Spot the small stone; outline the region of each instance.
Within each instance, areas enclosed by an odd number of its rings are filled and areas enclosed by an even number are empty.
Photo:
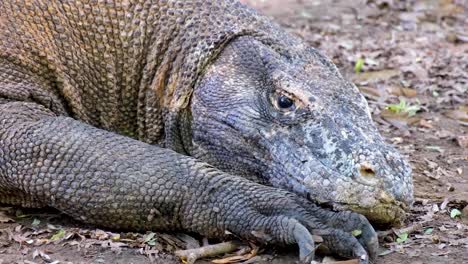
[[[322,261],[322,263],[336,263],[337,261],[336,259],[330,256],[325,256]]]
[[[451,42],[452,43],[456,43],[458,38],[457,39],[457,35],[455,33],[451,32],[449,33],[447,33],[446,36],[447,41]]]
[[[384,241],[387,242],[391,243],[395,241],[395,239],[390,235],[384,237]]]
[[[421,127],[428,128],[433,128],[433,127],[430,121],[429,121],[422,119],[421,119],[419,123],[420,128]]]
[[[447,189],[450,193],[451,192],[455,191],[455,187],[453,185],[449,184],[448,183]]]
[[[456,139],[459,146],[463,148],[468,148],[468,136],[466,135],[462,136],[458,136]]]

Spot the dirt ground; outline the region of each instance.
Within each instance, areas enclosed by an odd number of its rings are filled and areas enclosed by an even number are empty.
[[[378,263],[468,263],[468,63],[468,2],[464,0],[426,0],[414,1],[380,0],[331,1],[321,0],[243,0],[271,17],[292,33],[300,36],[332,58],[346,77],[354,81],[368,99],[374,119],[383,134],[407,156],[413,167],[416,202],[407,220],[402,227],[379,231],[382,248]],[[53,210],[29,210],[0,206],[0,264],[11,263],[179,263],[179,259],[169,253],[177,249],[197,245],[201,238],[184,234],[137,233],[104,231],[75,221]],[[260,253],[244,263],[296,263],[296,248],[260,248]],[[246,250],[243,259],[251,258]],[[209,263],[208,259],[196,263]]]

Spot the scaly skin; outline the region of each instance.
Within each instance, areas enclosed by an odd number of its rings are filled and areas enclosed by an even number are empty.
[[[307,261],[313,258],[314,245],[311,234],[319,234],[332,252],[345,257],[360,257],[363,263],[376,257],[378,245],[375,232],[365,217],[356,213],[324,209],[312,203],[326,204],[336,209],[350,209],[363,214],[375,222],[390,223],[400,222],[412,200],[411,169],[398,153],[384,142],[372,122],[365,100],[355,87],[342,78],[334,65],[325,57],[299,39],[286,33],[269,20],[235,1],[118,1],[44,1],[7,1],[0,2],[0,202],[30,207],[52,206],[82,221],[107,227],[140,230],[186,230],[220,238],[228,231],[243,238],[281,244],[298,244],[301,259]],[[355,239],[350,232],[356,229],[363,230],[362,235]]]

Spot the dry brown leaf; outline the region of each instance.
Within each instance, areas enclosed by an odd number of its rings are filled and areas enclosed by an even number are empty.
[[[16,242],[21,244],[25,242],[30,239],[28,237],[21,234],[13,234],[12,236],[12,240],[14,240]]]
[[[399,75],[401,71],[394,69],[383,69],[385,70],[364,72],[359,74],[354,77],[354,81],[359,83],[362,82],[373,82],[382,80],[386,80]]]
[[[447,112],[446,115],[447,117],[463,122],[468,122],[468,106],[462,106],[457,109]]]
[[[423,68],[420,64],[413,63],[413,64],[406,66],[401,67],[401,70],[404,72],[409,72],[415,75],[415,76],[418,80],[423,81],[427,80],[429,75],[427,69]]]
[[[451,138],[454,137],[454,134],[450,131],[442,129],[443,130],[440,130],[436,131],[435,136],[441,139],[447,138]]]
[[[36,249],[33,253],[32,255],[33,261],[37,256],[38,258],[38,256],[42,258],[42,260],[46,261],[50,261],[51,260],[50,256],[45,253],[44,251]]]
[[[380,98],[385,96],[385,93],[380,91],[380,90],[374,87],[367,87],[361,86],[360,85],[359,90],[368,97],[373,99],[377,101]]]
[[[453,0],[439,0],[439,7],[437,10],[440,16],[452,16],[464,12],[464,7],[453,3]]]
[[[400,86],[395,86],[390,88],[390,94],[397,96],[403,96],[407,98],[412,98],[417,96],[417,92],[415,89],[402,87]]]
[[[98,229],[94,232],[94,238],[98,239],[99,240],[105,240],[109,238],[111,236],[106,232],[102,230]]]
[[[0,223],[4,223],[15,222],[15,220],[7,216],[4,212],[0,211]]]
[[[420,120],[420,118],[415,116],[410,117],[407,115],[409,114],[404,112],[396,113],[390,110],[386,109],[384,109],[380,114],[382,118],[394,126],[400,129],[405,130],[407,129],[409,125],[412,125],[416,123]]]

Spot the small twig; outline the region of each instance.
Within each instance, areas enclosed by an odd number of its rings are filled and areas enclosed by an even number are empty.
[[[240,241],[228,241],[230,242],[225,242],[217,244],[205,246],[198,248],[194,249],[180,250],[175,251],[175,255],[186,261],[188,264],[192,264],[198,259],[203,258],[210,257],[222,254],[229,253],[237,249],[240,245]]]
[[[415,202],[420,203],[422,204],[424,201],[425,200],[432,203],[440,203],[444,201],[445,200],[443,196],[432,194],[421,194],[423,193],[419,194],[419,197],[415,197]],[[454,204],[464,206],[468,205],[468,199],[464,198],[456,198],[454,199],[449,199],[448,205],[449,204]]]
[[[394,234],[399,235],[405,233],[410,234],[422,229],[424,225],[425,224],[430,221],[423,221],[400,229],[395,229],[393,228],[389,230],[376,232],[378,233],[378,237],[382,239],[389,235]]]
[[[354,259],[341,261],[336,260],[335,258],[330,256],[325,256],[322,262],[324,264],[359,264],[359,260],[358,259]]]

